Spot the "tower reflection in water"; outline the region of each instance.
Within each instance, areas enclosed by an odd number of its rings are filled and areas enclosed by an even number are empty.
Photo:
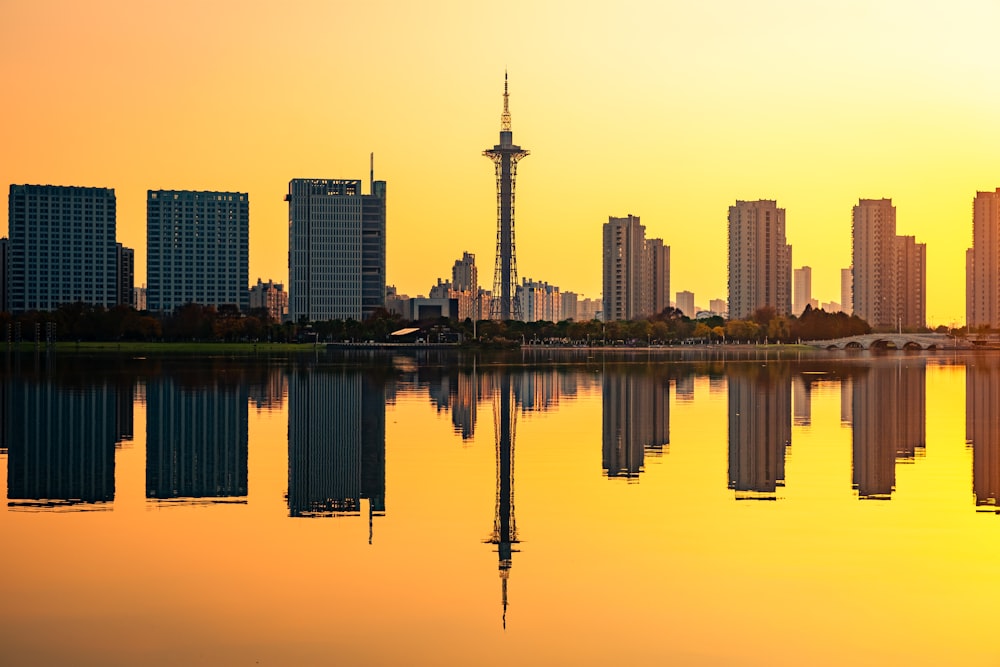
[[[362,499],[368,500],[370,530],[369,542],[372,538],[372,517],[385,515],[385,421],[386,379],[376,374],[345,370],[333,371],[304,367],[289,371],[288,395],[289,409],[288,445],[289,477],[287,498],[290,517],[326,517],[360,515]]]
[[[497,546],[498,566],[501,581],[502,623],[506,628],[506,615],[508,602],[507,589],[512,562],[513,546],[518,543],[514,507],[514,459],[517,411],[511,408],[514,401],[510,374],[502,372],[498,376],[489,376],[496,381],[493,392],[493,404],[496,457],[496,498],[493,530],[487,542]]]
[[[131,437],[131,402],[132,382],[113,382],[111,378],[94,381],[79,374],[65,373],[58,376],[26,376],[8,375],[0,381],[0,429],[8,457],[8,506],[12,509],[69,509],[73,510],[110,509],[115,495],[115,444]]]
[[[785,450],[791,443],[791,372],[788,364],[779,362],[734,364],[727,366],[728,402],[729,488],[734,489],[737,499],[752,499],[773,500],[777,498],[777,489],[785,484]]]
[[[186,376],[158,376],[149,380],[146,391],[147,409],[146,495],[148,499],[163,502],[191,503],[246,502],[248,491],[248,416],[249,386],[238,373],[216,374],[206,371]]]

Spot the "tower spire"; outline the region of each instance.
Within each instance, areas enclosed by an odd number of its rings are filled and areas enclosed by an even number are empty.
[[[505,77],[503,99],[503,110],[501,118],[501,132],[505,131],[510,132],[511,130],[511,118],[509,110],[509,100],[508,87],[507,72],[505,69]]]

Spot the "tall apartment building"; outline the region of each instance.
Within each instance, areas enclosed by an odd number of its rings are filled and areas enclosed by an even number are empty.
[[[926,326],[926,243],[916,243],[914,236],[896,236],[897,318],[899,326],[906,328],[922,328]]]
[[[292,179],[286,199],[289,207],[289,315],[294,322],[304,317],[310,321],[365,319],[385,304],[386,250],[386,182],[371,179],[369,195],[362,194],[362,180],[320,179]]]
[[[116,243],[116,251],[118,286],[117,285],[118,294],[117,303],[120,305],[135,307],[134,292],[134,281],[135,251],[131,248],[125,247],[120,243]]]
[[[841,306],[844,313],[853,314],[853,267],[841,269]]]
[[[966,292],[967,324],[970,331],[986,326],[996,329],[1000,327],[1000,187],[993,192],[977,192],[973,204],[973,242],[966,254]]]
[[[478,273],[475,261],[475,254],[463,251],[463,257],[455,261],[452,271],[452,283],[455,290],[475,293],[479,289],[478,280]]]
[[[739,201],[729,208],[728,223],[729,237],[728,268],[729,294],[729,316],[733,319],[746,319],[761,307],[773,307],[778,315],[788,315],[791,307],[791,262],[792,248],[785,241],[785,210],[777,207],[774,200]]]
[[[896,237],[896,211],[891,199],[876,200],[860,199],[858,205],[853,208],[852,237],[852,263],[853,275],[852,298],[853,313],[865,320],[874,328],[893,329],[900,327],[921,327],[925,326],[926,262],[926,246],[915,242],[914,237]]]
[[[724,316],[728,316],[728,308],[726,300],[722,299],[711,299],[709,305],[709,310],[717,315]]]
[[[288,294],[281,283],[275,283],[271,280],[264,284],[259,277],[257,283],[249,289],[249,309],[265,309],[273,322],[284,322],[288,308]]]
[[[558,322],[562,314],[562,297],[558,286],[551,285],[546,282],[535,281],[525,277],[517,289],[517,295],[520,301],[523,321],[529,322],[540,321]]]
[[[897,327],[896,304],[896,292],[897,288],[895,255],[896,243],[896,211],[890,199],[876,200],[861,199],[853,209],[852,237],[853,241],[853,288],[852,292],[854,312],[874,328],[893,328]]]
[[[793,270],[793,297],[792,314],[800,317],[806,306],[810,304],[812,300],[811,289],[811,267],[807,266]]]
[[[609,217],[609,221],[603,226],[603,316],[605,321],[638,319],[659,313],[669,304],[669,246],[665,246],[661,239],[645,239],[645,227],[640,222],[640,218],[631,214],[623,218]]]
[[[150,312],[169,313],[181,306],[191,303],[214,307],[231,306],[245,312],[249,307],[249,206],[248,193],[204,191],[148,190],[147,195],[147,305]]]
[[[116,236],[116,197],[113,189],[105,188],[40,185],[10,185],[9,201],[8,308],[13,312],[32,310],[51,311],[66,303],[82,302],[111,308],[118,303]]]

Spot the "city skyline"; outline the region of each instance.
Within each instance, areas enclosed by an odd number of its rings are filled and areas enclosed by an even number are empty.
[[[735,199],[775,199],[789,212],[788,243],[796,248],[796,262],[813,267],[813,295],[820,301],[838,300],[838,270],[850,264],[850,206],[859,198],[892,197],[908,232],[928,244],[928,324],[964,321],[964,252],[970,237],[969,201],[999,184],[994,164],[1000,141],[988,131],[1000,108],[1000,95],[986,87],[998,49],[987,31],[1000,9],[984,1],[928,12],[895,3],[847,3],[815,9],[771,1],[752,8],[733,3],[701,7],[636,3],[624,8],[599,7],[568,14],[549,5],[510,4],[506,14],[521,31],[517,44],[499,51],[478,46],[487,11],[444,2],[420,12],[390,3],[363,8],[309,5],[310,21],[298,21],[279,8],[247,6],[236,16],[220,3],[197,7],[201,21],[189,22],[184,4],[169,13],[117,2],[90,7],[12,2],[0,9],[0,62],[9,97],[0,134],[8,158],[0,168],[0,179],[10,183],[67,183],[116,188],[121,242],[136,249],[136,276],[146,275],[142,208],[146,188],[247,191],[254,200],[250,275],[286,283],[283,196],[288,179],[301,174],[360,174],[372,150],[378,155],[380,176],[393,183],[386,280],[408,294],[421,293],[428,280],[425,266],[447,266],[462,250],[490,258],[495,244],[495,183],[479,152],[495,131],[498,81],[507,66],[517,111],[518,136],[534,155],[518,191],[518,270],[581,294],[599,295],[599,227],[608,214],[632,210],[672,248],[673,285],[712,298],[726,293],[724,245],[726,207]],[[196,55],[176,53],[177,39],[213,45]],[[366,68],[333,64],[360,62],[363,54],[379,68],[377,82]],[[325,24],[344,28],[344,40],[322,39]],[[392,18],[375,32],[368,19],[377,10]],[[733,154],[757,155],[751,168]],[[626,113],[617,100],[633,99]]]

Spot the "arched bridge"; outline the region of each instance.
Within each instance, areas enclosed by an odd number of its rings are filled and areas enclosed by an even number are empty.
[[[944,334],[874,333],[870,334],[825,340],[803,341],[804,344],[824,349],[881,349],[888,348],[922,350],[943,349],[952,349],[970,346],[964,341],[956,341],[954,337]]]

